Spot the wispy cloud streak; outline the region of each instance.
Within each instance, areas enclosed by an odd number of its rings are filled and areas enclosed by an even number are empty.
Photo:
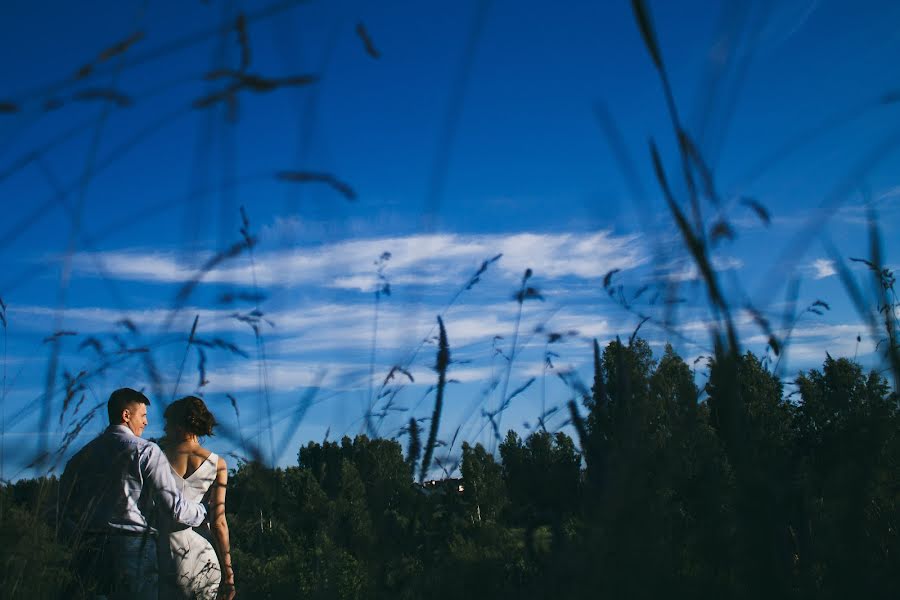
[[[393,282],[412,285],[439,285],[456,283],[484,259],[502,252],[498,270],[505,276],[516,278],[528,267],[549,280],[568,277],[598,278],[611,269],[627,270],[643,265],[648,261],[637,234],[621,235],[605,230],[600,232],[549,234],[527,233],[479,235],[435,234],[353,240],[285,250],[260,250],[255,257],[255,266],[239,260],[212,270],[204,276],[204,282],[251,285],[255,274],[257,284],[264,286],[289,286],[312,285],[349,290],[370,291],[377,285],[371,262],[384,252],[391,252],[390,274]],[[82,276],[99,276],[94,265],[103,263],[107,276],[122,280],[177,284],[191,280],[207,256],[202,253],[194,256],[191,263],[185,261],[175,252],[121,250],[77,255],[73,262],[76,273]]]

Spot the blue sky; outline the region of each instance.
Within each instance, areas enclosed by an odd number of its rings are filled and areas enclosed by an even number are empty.
[[[0,294],[6,307],[3,478],[22,475],[46,433],[51,445],[118,386],[152,387],[140,353],[118,352],[116,335],[127,348],[148,347],[160,371],[162,396],[154,399],[149,436],[161,434],[161,405],[173,396],[199,391],[234,434],[209,441],[220,453],[245,453],[248,439],[280,464],[292,463],[300,442],[357,433],[391,365],[402,365],[411,373],[377,432],[393,437],[407,420],[431,415],[436,315],[445,321],[454,361],[440,438],[446,440],[493,441],[481,411],[498,407],[519,308],[513,298],[526,268],[544,299],[524,303],[508,392],[535,378],[504,414],[502,425],[526,432],[541,415],[572,397],[555,372],[573,370],[586,377],[591,341],[630,335],[640,319],[608,298],[601,281],[612,268],[630,296],[644,285],[678,284],[678,335],[654,325],[665,313],[642,295],[634,309],[655,318],[640,329],[658,353],[670,341],[689,362],[709,352],[709,311],[653,175],[647,140],[655,139],[673,181],[680,166],[659,80],[643,44],[628,2],[460,2],[454,3],[286,2],[36,3],[13,1],[0,6],[1,81],[0,146]],[[822,363],[826,351],[881,368],[875,345],[845,294],[821,240],[828,239],[842,257],[867,256],[866,210],[878,211],[887,265],[897,264],[899,106],[882,100],[900,87],[894,63],[900,45],[897,3],[796,0],[773,3],[649,2],[681,117],[713,171],[722,206],[704,205],[706,226],[725,217],[737,237],[715,248],[714,261],[734,306],[753,305],[780,324],[789,280],[799,278],[798,312],[819,298],[832,310],[799,318],[782,369],[785,377]],[[249,44],[247,73],[271,79],[316,74],[316,83],[257,93],[239,90],[232,115],[223,102],[197,109],[192,103],[223,88],[227,78],[207,79],[208,73],[240,67],[242,56],[234,22],[244,13]],[[258,245],[207,272],[184,303],[176,295],[210,257],[239,241],[243,205]],[[198,387],[198,350],[185,344],[195,316],[201,339],[218,338],[241,347],[248,357],[207,348],[205,385]],[[64,373],[90,372],[83,406],[62,415]],[[354,202],[326,183],[288,183],[275,178],[280,170],[327,174],[353,188]],[[44,418],[42,408],[53,344],[42,340],[60,329],[78,334],[60,337],[56,392]],[[597,111],[615,123],[638,184],[630,184]],[[738,311],[739,330],[748,349],[764,353],[766,340],[747,313]],[[767,208],[773,218],[767,227],[740,199],[750,196]],[[93,376],[102,359],[84,340],[94,337],[116,364]],[[474,286],[458,294],[483,262],[500,254]],[[259,344],[244,317],[255,309],[262,313]],[[101,60],[104,51],[129,38],[136,40],[123,52]],[[387,280],[392,294],[380,297],[376,328],[374,291]],[[357,30],[362,23],[379,57],[370,56]],[[81,439],[103,427],[102,413],[85,426]],[[262,302],[221,300],[242,293],[264,296]],[[561,427],[566,417],[558,410],[546,426]],[[136,334],[115,323],[125,317],[138,326]],[[865,273],[855,262],[847,267],[866,285]],[[379,280],[376,260],[389,251]],[[560,342],[546,343],[552,332],[566,334]],[[238,400],[239,419],[226,393]]]

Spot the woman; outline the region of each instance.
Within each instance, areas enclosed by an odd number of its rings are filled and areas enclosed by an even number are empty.
[[[160,598],[213,600],[217,598],[234,598],[234,576],[231,564],[229,535],[225,512],[225,499],[227,484],[227,465],[223,459],[200,445],[198,438],[211,435],[216,421],[201,398],[189,396],[171,403],[164,412],[166,437],[163,446],[184,497],[194,501],[209,500],[209,523],[193,528],[182,526],[169,522],[160,522],[159,554],[160,576]]]

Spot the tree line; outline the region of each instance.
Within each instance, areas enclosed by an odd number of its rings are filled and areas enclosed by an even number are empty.
[[[229,480],[228,507],[239,596],[254,598],[351,598],[556,597],[657,598],[661,597],[794,598],[895,597],[900,585],[900,413],[897,395],[882,376],[847,359],[827,357],[821,368],[801,373],[788,387],[753,353],[710,358],[703,388],[691,367],[668,346],[657,360],[646,342],[637,338],[626,344],[616,339],[602,349],[595,342],[593,386],[576,388],[583,402],[569,406],[576,437],[540,427],[523,438],[509,430],[494,456],[481,445],[463,444],[459,478],[422,486],[414,482],[415,457],[405,455],[397,439],[344,438],[339,442],[311,442],[299,449],[296,466],[273,469],[251,462],[239,464]],[[37,597],[51,597],[68,577],[68,549],[56,538],[54,477],[6,484],[0,497],[0,557],[4,591],[16,590]]]

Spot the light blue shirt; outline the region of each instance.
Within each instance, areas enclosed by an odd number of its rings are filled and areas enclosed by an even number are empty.
[[[158,445],[137,436],[124,425],[110,425],[102,434],[90,442],[69,460],[60,481],[60,505],[68,532],[129,532],[133,533],[156,532],[146,517],[156,508],[162,518],[169,518],[174,522],[193,527],[201,524],[206,518],[207,509],[204,505],[184,499],[172,473],[169,462]]]

